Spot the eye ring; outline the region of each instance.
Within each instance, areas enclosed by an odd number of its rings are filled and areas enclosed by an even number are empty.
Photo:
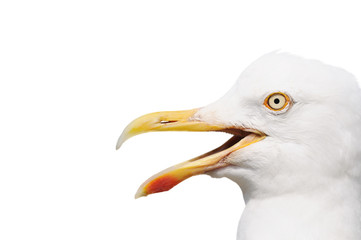
[[[281,92],[276,92],[271,94],[265,99],[264,104],[267,108],[273,111],[280,111],[284,109],[288,106],[290,102],[290,98],[288,95]]]

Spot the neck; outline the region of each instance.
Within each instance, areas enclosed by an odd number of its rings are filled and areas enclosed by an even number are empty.
[[[238,230],[238,240],[299,240],[303,239],[312,240],[361,240],[361,211],[360,190],[359,185],[353,184],[349,181],[339,182],[315,191],[299,193],[291,193],[269,197],[258,197],[251,198],[246,201],[246,206],[241,218]]]

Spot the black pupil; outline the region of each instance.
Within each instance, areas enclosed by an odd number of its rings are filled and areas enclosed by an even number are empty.
[[[275,98],[274,101],[275,104],[279,104],[280,102],[281,101],[277,98]]]

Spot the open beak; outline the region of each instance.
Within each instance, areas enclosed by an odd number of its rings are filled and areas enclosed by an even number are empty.
[[[228,166],[227,157],[232,153],[238,150],[261,140],[265,138],[265,135],[257,130],[231,127],[220,124],[214,125],[200,120],[194,117],[198,110],[197,108],[192,110],[180,111],[158,112],[145,115],[138,118],[131,122],[124,130],[117,142],[116,149],[119,149],[122,144],[129,138],[142,133],[157,131],[219,131],[229,133],[233,135],[228,141],[221,146],[211,151],[200,156],[168,168],[153,176],[143,183],[139,188],[135,196],[137,198],[158,192],[167,191],[184,180],[192,176],[205,173],[223,167]]]

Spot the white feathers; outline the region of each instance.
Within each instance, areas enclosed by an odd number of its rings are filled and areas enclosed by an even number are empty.
[[[269,135],[266,139],[229,155],[228,161],[235,166],[214,171],[210,175],[217,177],[227,177],[240,184],[247,204],[239,226],[238,240],[276,240],[318,239],[357,240],[361,239],[361,143],[361,92],[354,77],[344,70],[324,64],[318,61],[305,59],[285,53],[270,53],[257,60],[242,73],[235,85],[224,97],[202,109],[197,117],[212,122],[227,123],[231,126],[242,126],[259,130]],[[263,105],[265,98],[273,92],[284,92],[292,99],[292,106],[280,112],[274,112]]]

